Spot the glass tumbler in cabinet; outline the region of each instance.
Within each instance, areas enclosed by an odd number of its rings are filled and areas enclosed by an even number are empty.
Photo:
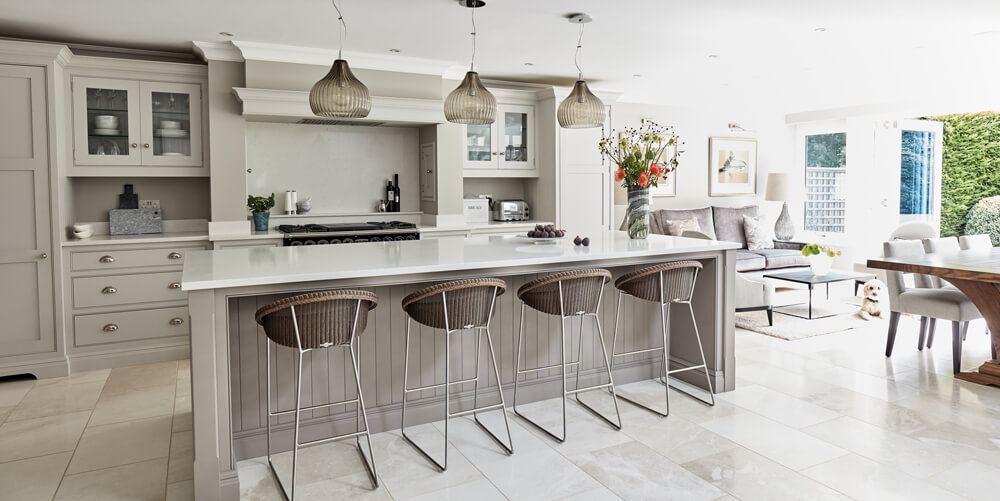
[[[197,166],[202,164],[201,149],[201,119],[200,86],[196,84],[181,84],[150,82],[142,82],[141,87],[144,111],[142,153],[143,165],[166,166]]]
[[[138,165],[140,160],[138,145],[139,129],[137,115],[138,93],[138,82],[90,78],[73,78],[74,135],[75,145],[74,154],[76,163],[84,165]]]
[[[534,169],[534,155],[532,149],[534,145],[534,133],[533,106],[511,106],[502,107],[499,114],[503,128],[500,142],[503,149],[499,161],[499,169]]]
[[[477,125],[466,125],[466,154],[464,160],[464,164],[465,168],[496,168],[495,157],[497,154],[494,148],[495,144],[493,140],[493,128],[495,124]]]

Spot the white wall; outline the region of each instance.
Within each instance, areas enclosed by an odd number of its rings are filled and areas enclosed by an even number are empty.
[[[648,118],[664,126],[673,126],[684,143],[677,172],[677,197],[653,197],[651,209],[681,209],[698,208],[712,205],[734,207],[756,204],[761,205],[761,212],[772,225],[782,206],[777,202],[763,202],[767,173],[788,171],[793,164],[794,142],[794,127],[785,124],[784,115],[771,111],[758,110],[748,107],[742,110],[732,108],[722,109],[657,106],[626,102],[616,104],[612,110],[612,127],[618,131],[626,127],[639,127],[641,119]],[[756,195],[717,197],[709,196],[709,140],[711,136],[753,138],[758,139],[758,160],[757,186]],[[616,213],[613,225],[616,229],[624,215],[626,200],[625,190],[616,184],[615,195]],[[727,126],[731,121],[756,132],[731,132]]]
[[[259,123],[247,123],[247,166],[252,172],[247,174],[247,189],[249,194],[263,196],[275,192],[277,201],[274,213],[284,212],[284,191],[297,190],[299,202],[311,196],[314,213],[374,212],[378,200],[385,199],[386,184],[397,172],[400,177],[402,212],[419,211],[419,133],[417,128],[391,127],[325,126]]]

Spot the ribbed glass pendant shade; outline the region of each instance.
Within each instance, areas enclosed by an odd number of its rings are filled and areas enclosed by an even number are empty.
[[[557,117],[559,125],[564,128],[593,128],[602,127],[605,121],[606,115],[605,107],[602,101],[590,91],[585,80],[578,80],[575,84],[571,93],[559,106],[557,112]]]
[[[369,115],[371,108],[371,96],[368,88],[354,76],[346,60],[337,59],[326,76],[314,84],[310,91],[309,99],[311,110],[315,115],[325,117],[362,118]]]
[[[460,85],[447,96],[444,105],[444,111],[447,120],[452,123],[486,125],[494,123],[497,110],[497,104],[494,95],[481,83],[478,73],[469,71]]]

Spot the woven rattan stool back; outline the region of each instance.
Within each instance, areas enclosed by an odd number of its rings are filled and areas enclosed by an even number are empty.
[[[676,261],[656,265],[634,271],[621,276],[614,284],[617,288],[630,295],[644,300],[658,302],[662,300],[665,304],[676,301],[690,301],[698,271],[702,268],[701,263],[696,261]],[[659,290],[661,271],[663,276],[663,291],[662,297]]]
[[[494,297],[504,294],[507,285],[502,280],[490,278],[479,278],[453,281],[439,284],[416,291],[405,297],[402,302],[402,307],[412,319],[421,324],[434,328],[454,330],[464,328],[483,326],[488,323]],[[442,292],[447,298],[447,305],[443,304]],[[448,322],[445,322],[445,306],[447,306]]]
[[[611,280],[612,276],[610,272],[603,269],[578,269],[548,275],[526,283],[517,291],[518,298],[533,309],[552,315],[577,315],[591,313],[596,313],[601,295],[602,288]],[[560,306],[560,282],[562,286],[562,310]]]
[[[351,335],[355,328],[358,336],[364,331],[367,323],[367,312],[377,306],[377,298],[375,294],[364,290],[333,290],[304,294],[286,298],[265,305],[256,312],[255,319],[263,327],[268,338],[275,343],[289,347],[297,347],[295,328],[292,318],[292,306],[294,308],[303,350],[345,344],[351,342]],[[361,310],[357,311],[360,302]]]

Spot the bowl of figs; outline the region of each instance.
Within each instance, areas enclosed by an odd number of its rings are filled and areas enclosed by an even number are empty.
[[[555,228],[552,224],[546,225],[537,224],[534,229],[530,230],[525,235],[518,235],[518,239],[532,242],[537,244],[554,243],[565,237],[565,230]]]

